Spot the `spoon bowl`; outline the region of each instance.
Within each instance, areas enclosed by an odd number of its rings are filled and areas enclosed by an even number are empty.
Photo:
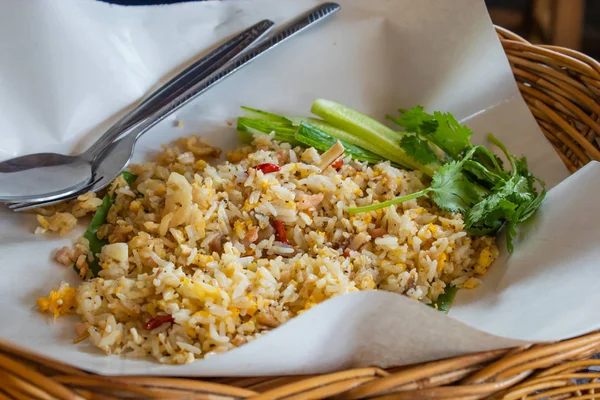
[[[88,184],[93,177],[92,163],[80,156],[69,156],[52,153],[39,153],[19,157],[9,160],[0,163],[0,201],[20,201],[33,199],[48,199],[75,190]]]

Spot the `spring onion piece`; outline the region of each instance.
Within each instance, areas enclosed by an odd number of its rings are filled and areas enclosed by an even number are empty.
[[[243,142],[250,143],[254,134],[273,134],[276,140],[289,143],[295,146],[300,144],[295,139],[295,134],[297,130],[290,122],[286,122],[263,119],[257,119],[245,117],[240,117],[237,121],[237,130],[240,138]]]
[[[107,239],[98,239],[97,234],[97,230],[105,223],[109,211],[114,202],[114,198],[106,194],[103,199],[102,203],[97,209],[88,228],[82,236],[89,241],[89,251],[94,255],[94,259],[92,261],[88,260],[88,267],[95,278],[98,274],[102,269],[97,256],[101,251],[104,246],[108,244]],[[74,264],[74,268],[78,273],[79,271]]]
[[[439,296],[435,302],[431,304],[432,307],[447,314],[453,301],[457,291],[457,288],[453,286],[448,286],[444,293]]]
[[[137,178],[137,176],[127,171],[123,171],[121,174],[126,182],[127,182],[129,186],[132,186],[135,182]]]
[[[355,138],[346,132],[336,128],[322,120],[306,117],[287,117],[244,106],[245,117],[239,117],[237,123],[237,129],[241,142],[251,143],[254,134],[273,134],[276,140],[290,143],[294,146],[301,145],[308,147],[313,147],[321,151],[326,151],[339,140],[344,147],[346,154],[359,161],[374,163],[385,161],[385,158],[364,149],[363,144],[360,139]],[[352,144],[347,140],[352,140],[360,145]]]
[[[275,114],[265,111],[248,107],[246,106],[240,106],[244,111],[246,117],[252,119],[259,119],[277,122],[286,123],[292,123],[289,119],[283,116]]]
[[[97,277],[99,273],[102,269],[99,263],[97,254],[99,254],[104,246],[108,244],[107,239],[99,239],[97,236],[97,231],[106,221],[110,209],[114,203],[114,196],[110,196],[108,193],[104,195],[101,205],[97,208],[88,228],[83,235],[84,238],[88,240],[90,253],[91,252],[94,256],[93,260],[87,259],[88,267],[94,277]],[[137,176],[127,171],[125,171],[121,174],[130,187],[134,183],[137,178]],[[80,272],[75,263],[72,268],[78,273]]]

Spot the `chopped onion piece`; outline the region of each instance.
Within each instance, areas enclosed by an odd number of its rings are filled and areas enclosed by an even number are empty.
[[[321,155],[321,163],[317,166],[322,172],[329,166],[333,163],[344,154],[344,147],[340,141],[338,140],[331,148]]]
[[[355,251],[356,251],[366,243],[369,241],[369,236],[366,232],[362,232],[354,236],[354,237],[348,246],[348,249]]]

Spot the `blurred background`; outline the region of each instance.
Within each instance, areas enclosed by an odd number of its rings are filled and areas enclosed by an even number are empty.
[[[537,44],[552,44],[578,50],[600,61],[600,0],[485,0],[494,24],[504,27]]]

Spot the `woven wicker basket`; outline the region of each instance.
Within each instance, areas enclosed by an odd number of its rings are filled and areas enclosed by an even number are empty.
[[[592,333],[585,336],[557,343],[486,352],[440,361],[387,370],[372,368],[357,369],[319,376],[210,379],[185,379],[142,377],[115,377],[94,375],[0,345],[0,399],[116,399],[120,398],[251,399],[277,399],[296,400],[332,398],[345,399],[375,398],[380,399],[561,399],[575,397],[586,399],[600,398],[594,391],[600,389],[600,372],[592,370],[600,365],[600,360],[589,359],[600,351],[600,333]],[[509,60],[521,92],[543,131],[572,173],[591,160],[600,160],[600,147],[598,141],[600,133],[600,63],[572,50],[550,46],[536,46],[501,28],[496,29]]]

